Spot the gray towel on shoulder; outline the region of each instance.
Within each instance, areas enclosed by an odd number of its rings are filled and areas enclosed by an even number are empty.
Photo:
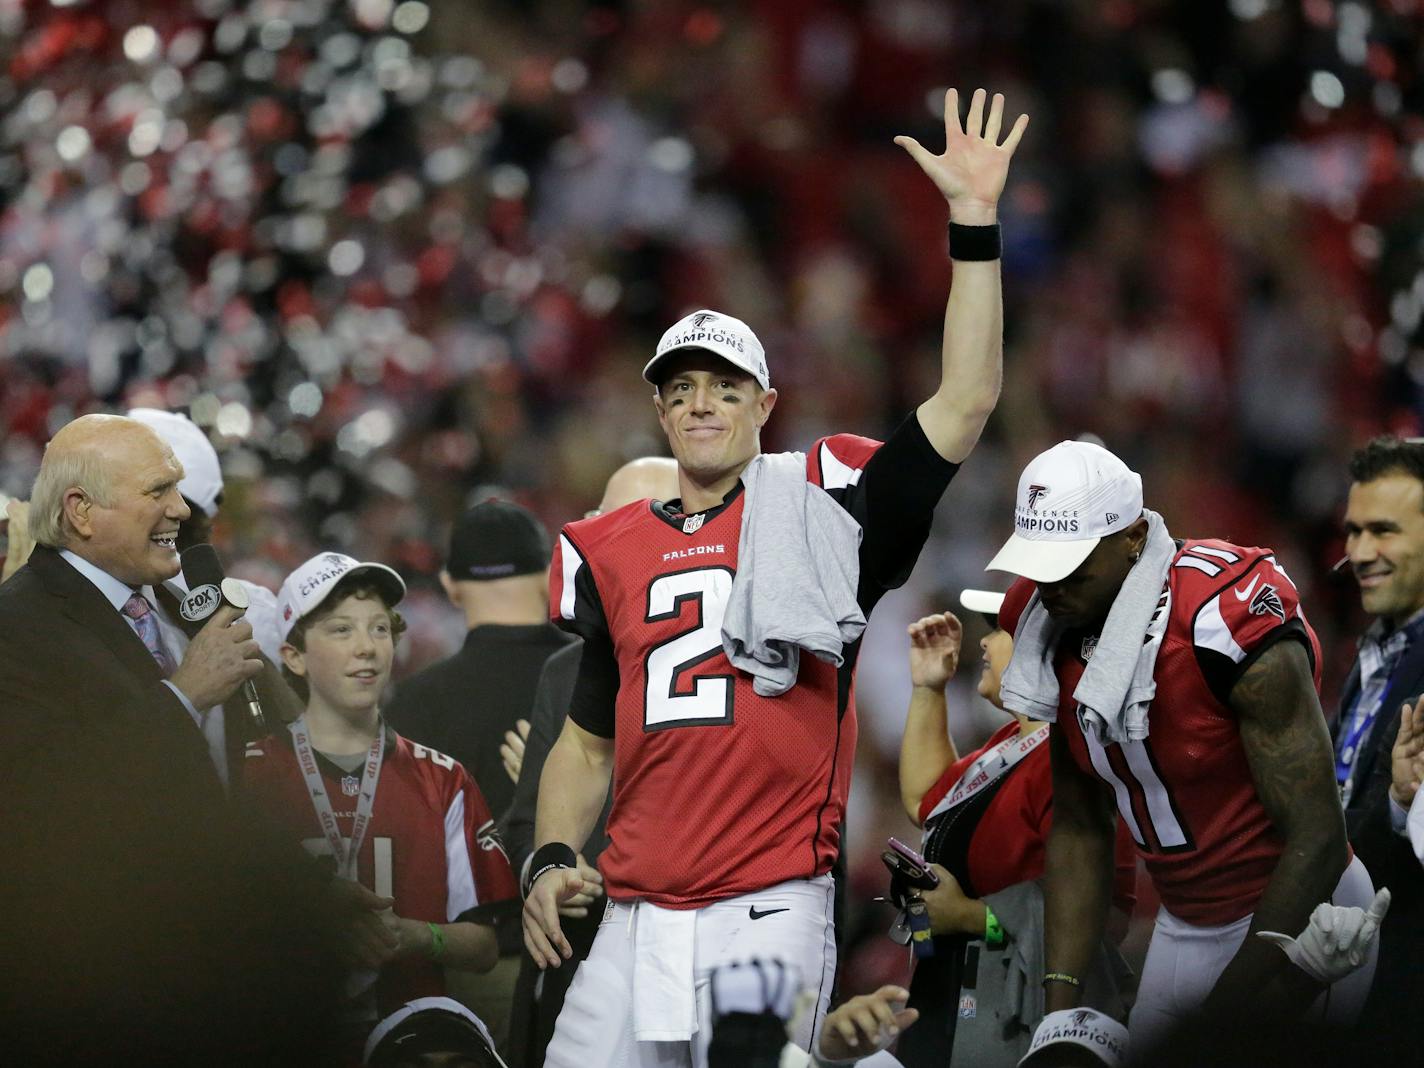
[[[1149,735],[1148,711],[1156,689],[1153,672],[1170,613],[1167,574],[1177,549],[1159,513],[1144,509],[1150,527],[1142,555],[1129,572],[1113,604],[1094,651],[1072,697],[1084,707],[1084,719],[1102,744],[1140,741]],[[1056,721],[1060,687],[1052,662],[1063,629],[1051,620],[1036,589],[1019,619],[1014,638],[1014,650],[1000,687],[1005,707],[1038,720]]]
[[[796,683],[801,649],[837,666],[844,664],[844,647],[861,637],[867,622],[858,602],[860,525],[824,491],[807,480],[805,455],[801,453],[759,454],[741,474],[745,490],[737,566],[722,626],[723,647],[733,666],[754,676],[754,690],[760,696],[780,696]]]

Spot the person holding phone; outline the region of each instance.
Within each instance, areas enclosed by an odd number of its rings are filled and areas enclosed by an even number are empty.
[[[1038,981],[1042,968],[1042,895],[1037,882],[1044,873],[1046,844],[1053,812],[1047,724],[1014,715],[976,751],[960,756],[949,734],[945,686],[957,669],[964,627],[952,612],[924,616],[909,627],[912,694],[901,750],[900,779],[902,802],[910,819],[924,830],[921,850],[939,886],[918,892],[926,905],[933,938],[933,955],[917,959],[909,1004],[920,1011],[921,1023],[902,1038],[898,1056],[910,1068],[951,1064],[1014,1065],[1025,1053],[1044,1009]],[[965,589],[961,605],[984,616],[991,630],[980,642],[983,666],[976,691],[1001,710],[999,683],[1013,649],[1013,637],[997,625],[1002,594]],[[1116,928],[1111,942],[1121,941],[1135,900],[1135,862],[1131,840],[1119,824],[1114,892]],[[1106,944],[1088,1001],[1109,1012],[1120,1008]],[[1009,982],[1015,970],[1025,973],[1026,983]]]

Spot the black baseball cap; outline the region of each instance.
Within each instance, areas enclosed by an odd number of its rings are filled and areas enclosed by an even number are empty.
[[[481,502],[466,510],[457,520],[453,528],[446,569],[455,581],[487,581],[546,571],[551,557],[551,545],[547,532],[536,516],[516,503],[492,498]]]

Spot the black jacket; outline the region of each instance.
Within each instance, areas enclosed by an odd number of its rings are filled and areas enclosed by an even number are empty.
[[[386,720],[403,736],[456,758],[473,777],[496,820],[503,818],[514,797],[515,788],[505,772],[499,750],[506,731],[514,729],[518,719],[529,719],[539,678],[548,657],[576,639],[547,622],[525,626],[492,624],[476,626],[469,631],[460,651],[397,683],[393,697],[383,710]]]
[[[1388,887],[1393,899],[1381,933],[1379,963],[1362,1027],[1367,1035],[1393,1049],[1415,1049],[1404,1044],[1411,1036],[1413,1014],[1424,1000],[1424,968],[1419,963],[1424,954],[1424,869],[1412,852],[1408,839],[1391,830],[1388,793],[1391,781],[1391,750],[1398,730],[1402,703],[1415,701],[1424,691],[1424,640],[1412,643],[1393,674],[1388,696],[1357,759],[1354,791],[1345,813],[1350,842],[1368,870],[1376,887]],[[1359,694],[1360,672],[1358,661],[1352,669],[1342,697],[1340,722]]]
[[[321,1050],[338,989],[310,912],[311,876],[237,820],[226,802],[201,734],[134,630],[93,584],[53,550],[40,546],[25,567],[0,587],[0,855],[5,859],[0,888],[0,1021],[8,1062],[29,1064],[206,1063],[327,1063]],[[308,1006],[304,1021],[284,1007],[296,1002]],[[290,953],[304,959],[305,969],[289,968]]]

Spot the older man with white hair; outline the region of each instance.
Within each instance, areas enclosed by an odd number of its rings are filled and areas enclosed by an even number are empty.
[[[220,607],[180,654],[165,645],[155,619],[154,588],[178,573],[177,531],[190,512],[178,488],[185,474],[173,451],[144,424],[114,415],[86,415],[61,428],[46,448],[28,510],[36,545],[27,563],[0,587],[0,843],[8,875],[0,884],[5,966],[0,972],[0,1028],[7,1036],[7,1057],[15,1063],[37,1063],[63,1048],[65,1063],[101,1063],[93,1043],[103,1040],[103,1062],[209,1060],[207,1054],[275,983],[304,982],[299,976],[277,977],[252,953],[270,953],[273,889],[258,890],[246,873],[258,846],[227,821],[220,784],[195,719],[198,710],[218,705],[262,666],[250,628],[232,607]],[[311,952],[310,936],[284,928],[293,952]]]
[[[141,407],[129,410],[127,417],[151,429],[170,450],[184,472],[176,487],[190,514],[177,525],[176,548],[180,555],[194,545],[210,542],[225,488],[218,453],[205,432],[186,415],[155,408]],[[275,592],[255,583],[238,580],[246,595],[247,605],[243,617],[267,662],[254,681],[262,710],[274,720],[290,721],[301,713],[301,704],[282,680],[276,666],[280,661],[281,638]],[[247,723],[247,703],[235,701],[231,716],[222,704],[195,712],[195,718],[206,739],[213,764],[224,783],[229,781],[231,767],[246,741],[262,732]],[[180,604],[190,591],[181,571],[153,587],[153,609],[161,644],[175,660],[181,659],[189,643],[189,628],[180,624]],[[10,547],[0,579],[8,579],[29,559],[34,543],[29,502],[11,501],[8,507]]]

